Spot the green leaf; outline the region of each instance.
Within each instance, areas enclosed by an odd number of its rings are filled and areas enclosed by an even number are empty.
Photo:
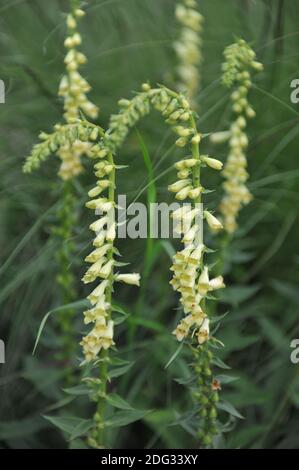
[[[159,242],[161,246],[162,246],[164,250],[168,255],[171,261],[172,261],[174,256],[176,252],[172,244],[167,240],[162,240]]]
[[[238,377],[235,377],[227,375],[217,375],[215,378],[222,384],[228,384],[235,381],[239,379]]]
[[[260,285],[253,285],[249,286],[232,286],[228,287],[220,292],[219,295],[220,300],[234,306],[238,306],[238,305],[254,296],[260,289]]]
[[[44,415],[43,417],[49,421],[55,426],[59,428],[62,431],[66,433],[71,435],[73,432],[82,422],[87,421],[80,418],[73,417],[69,416],[62,417],[56,416],[50,416]]]
[[[73,387],[63,389],[64,392],[68,394],[78,396],[83,395],[87,395],[91,393],[90,387],[89,387],[86,385],[81,384]]]
[[[51,207],[38,218],[35,223],[20,240],[19,242],[14,249],[7,259],[2,264],[0,268],[0,274],[4,274],[3,273],[11,264],[14,259],[18,254],[30,240],[35,233],[40,227],[43,221],[53,212],[57,209],[58,203],[56,203]]]
[[[175,378],[174,381],[181,385],[188,386],[190,386],[194,384],[196,380],[196,376],[195,375],[191,375],[186,378]]]
[[[278,350],[282,351],[283,350],[288,351],[290,342],[288,338],[284,334],[279,323],[269,318],[264,317],[258,319],[258,323],[259,323],[269,343],[273,345]]]
[[[237,411],[233,405],[227,402],[222,400],[217,404],[217,408],[226,412],[235,417],[240,419],[244,419],[244,417]]]
[[[110,370],[108,375],[109,375],[110,378],[114,378],[119,377],[123,375],[133,366],[134,362],[131,362],[123,366],[115,368]]]
[[[130,315],[125,315],[127,316],[121,315],[123,316],[115,317],[113,318],[114,324],[115,325],[119,325],[126,321]]]
[[[54,314],[54,309],[53,311],[49,311],[44,317],[41,322],[37,335],[33,350],[32,354],[34,355],[40,339],[42,333],[45,325],[49,317],[53,312]]]
[[[161,323],[151,320],[143,318],[137,318],[132,316],[130,321],[131,323],[132,324],[142,326],[145,328],[155,331],[160,332],[165,332],[165,329]]]
[[[43,318],[40,325],[37,335],[35,343],[32,354],[34,355],[44,328],[47,321],[50,315],[54,313],[58,313],[64,311],[64,310],[82,308],[88,306],[88,301],[84,300],[76,301],[54,309],[49,311]]]
[[[70,439],[71,440],[75,439],[83,435],[86,435],[90,429],[94,427],[94,421],[90,419],[91,420],[81,420],[81,421],[73,430],[71,434]]]
[[[219,358],[214,356],[211,362],[216,366],[223,369],[227,369],[228,370],[232,368],[226,364],[220,359]]]
[[[62,394],[58,386],[59,382],[65,374],[64,370],[46,366],[43,362],[35,357],[29,356],[25,358],[24,369],[21,376],[32,383],[37,390],[45,396],[51,399],[51,401],[60,399]]]
[[[245,429],[238,429],[238,432],[231,436],[230,437],[230,448],[249,448],[253,441],[254,441],[258,438],[263,436],[267,430],[267,427],[264,423],[263,425],[257,424],[259,425],[245,427]]]
[[[223,314],[218,316],[213,316],[210,318],[210,322],[211,324],[219,322],[225,318],[229,313],[230,312],[227,312]]]
[[[270,281],[270,285],[280,294],[287,299],[292,301],[296,304],[298,304],[299,302],[299,296],[298,287],[292,283],[274,279]]]
[[[89,448],[85,442],[81,439],[75,439],[71,441],[70,441],[69,445],[69,449],[89,449]]]
[[[145,417],[144,420],[148,426],[150,426],[153,431],[155,440],[156,438],[162,439],[165,444],[165,448],[175,449],[179,449],[182,445],[185,433],[180,427],[176,427],[176,432],[173,432],[173,427],[169,425],[175,420],[175,413],[173,409],[165,409],[161,409],[155,410]]]
[[[112,304],[112,311],[114,312],[121,313],[123,315],[128,316],[129,314],[129,313],[125,311],[125,309],[118,304]]]
[[[150,411],[148,410],[125,410],[127,411],[122,411],[115,413],[112,417],[108,418],[105,424],[110,427],[121,427],[143,419],[146,415],[150,413]]]
[[[108,394],[106,397],[106,401],[111,405],[116,408],[118,408],[124,410],[131,410],[133,409],[131,405],[125,400],[122,397],[115,393],[111,393],[113,394]]]
[[[111,365],[116,366],[121,366],[126,365],[131,363],[130,361],[122,359],[123,358],[117,357],[113,357],[109,359],[111,360],[109,361]]]
[[[115,267],[124,267],[130,265],[130,263],[126,262],[115,261],[114,264]]]
[[[210,190],[205,188],[202,192],[204,194],[209,194],[215,192],[215,190]]]
[[[64,408],[69,404],[75,399],[75,396],[68,396],[57,402],[50,405],[44,409],[44,412],[48,413],[49,412],[55,411],[61,408]]]
[[[171,357],[167,363],[164,368],[167,369],[176,358],[179,354],[181,351],[183,347],[184,343],[181,343],[175,352]]]
[[[242,407],[246,407],[259,406],[263,407],[267,404],[270,405],[268,397],[267,389],[262,388],[258,386],[253,382],[251,377],[247,377],[245,373],[243,376],[242,371],[238,373],[239,378],[234,384],[232,391],[226,391],[225,395],[225,399],[231,403],[233,403],[237,408]],[[275,386],[272,387],[275,388]]]
[[[292,385],[289,393],[290,399],[296,408],[299,409],[299,379],[292,384]]]
[[[94,425],[94,420],[84,419],[68,416],[64,417],[46,416],[45,414],[44,418],[51,422],[54,426],[58,427],[62,431],[70,435],[70,440],[76,439],[76,438],[86,434]]]
[[[240,331],[236,336],[235,332],[228,328],[227,327],[225,331],[221,331],[222,335],[221,338],[225,346],[225,354],[228,355],[232,351],[241,351],[251,346],[259,341],[260,337],[257,335],[253,335],[243,336]]]
[[[195,426],[196,426],[195,422],[198,411],[198,409],[194,408],[184,414],[176,413],[176,419],[172,424],[173,426],[178,425],[180,426],[187,432],[191,435],[195,437],[196,435],[196,431]]]
[[[235,249],[236,250],[232,250],[230,254],[230,260],[234,263],[239,264],[246,263],[256,257],[256,254],[253,252],[247,252]]]

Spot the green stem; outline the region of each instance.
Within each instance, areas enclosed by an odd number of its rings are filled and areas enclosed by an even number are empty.
[[[211,367],[212,353],[209,349],[208,343],[205,343],[198,348],[191,348],[193,353],[194,361],[194,369],[197,375],[196,383],[196,387],[193,392],[193,397],[200,407],[199,412],[199,416],[203,422],[202,428],[198,432],[198,436],[201,446],[206,447],[210,447],[212,443],[214,435],[218,433],[216,424],[217,414],[216,405],[219,399],[218,392],[212,388],[213,379]]]

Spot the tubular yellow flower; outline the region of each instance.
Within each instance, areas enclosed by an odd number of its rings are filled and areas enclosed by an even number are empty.
[[[132,285],[140,286],[140,274],[136,273],[132,273],[130,274],[119,274],[115,276],[115,280],[119,282],[123,282],[127,284]]]
[[[223,228],[223,226],[221,222],[214,216],[209,212],[208,211],[204,211],[204,215],[207,222],[210,228],[215,231],[222,230]]]
[[[198,281],[198,291],[199,293],[202,297],[206,296],[206,295],[209,290],[209,278],[208,267],[206,266],[204,266],[203,270],[200,275]]]
[[[188,179],[182,179],[184,180],[180,180],[175,183],[171,184],[173,185],[168,186],[168,190],[175,193],[180,191],[181,190],[185,187],[189,185],[191,181]]]
[[[203,189],[202,187],[192,188],[188,193],[188,197],[191,199],[195,199],[194,200],[198,198],[198,196],[202,193]]]
[[[209,319],[205,318],[200,328],[197,333],[198,343],[201,344],[205,343],[209,338],[209,331],[210,333],[209,324]]]
[[[222,170],[223,166],[223,163],[220,161],[216,159],[208,157],[204,157],[204,162],[211,168],[219,171]]]
[[[209,291],[217,290],[220,289],[225,288],[225,286],[224,281],[222,276],[220,275],[215,278],[210,280],[209,283]]]
[[[228,131],[219,131],[221,132],[216,132],[211,134],[210,139],[211,143],[216,144],[221,144],[227,142],[230,138],[230,132]]]
[[[176,196],[175,196],[177,200],[183,201],[183,200],[187,199],[189,192],[192,188],[191,184],[190,186],[185,187],[179,191],[177,192]]]

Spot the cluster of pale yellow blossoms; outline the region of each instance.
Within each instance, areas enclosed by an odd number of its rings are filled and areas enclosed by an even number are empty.
[[[91,265],[85,274],[82,280],[85,284],[100,280],[100,282],[88,297],[91,307],[84,314],[84,323],[93,325],[92,329],[83,339],[81,343],[86,361],[88,362],[96,359],[101,349],[105,350],[114,345],[113,336],[114,325],[111,316],[112,310],[111,299],[114,282],[123,282],[127,284],[140,286],[140,275],[136,273],[123,274],[115,273],[115,269],[119,264],[114,257],[120,254],[114,246],[117,226],[115,220],[115,171],[117,167],[114,163],[112,154],[102,141],[102,145],[94,144],[90,150],[92,157],[98,159],[94,166],[97,183],[95,187],[90,190],[88,194],[91,200],[85,205],[101,216],[89,226],[95,234],[93,242],[94,249],[84,260]],[[93,137],[95,141],[99,129],[95,127]],[[103,196],[104,191],[108,192],[107,196]]]
[[[86,95],[91,89],[90,85],[81,75],[78,71],[81,65],[85,64],[87,60],[85,55],[78,50],[78,46],[80,46],[82,41],[80,34],[77,31],[77,20],[86,14],[81,9],[77,9],[67,17],[68,36],[65,41],[65,46],[68,51],[64,60],[66,67],[66,73],[61,79],[58,95],[64,98],[64,117],[69,124],[79,117],[80,109],[87,116],[93,119],[98,116],[98,107],[89,101]],[[81,160],[82,155],[88,154],[89,146],[88,142],[81,142],[79,139],[70,147],[67,143],[59,150],[58,155],[62,162],[59,172],[59,176],[64,180],[71,179],[83,171]]]
[[[248,138],[246,132],[247,118],[254,118],[255,112],[248,102],[248,94],[252,84],[251,79],[250,68],[260,72],[263,68],[263,65],[255,60],[255,53],[244,40],[239,40],[238,42],[226,48],[224,54],[226,59],[223,68],[223,82],[225,86],[232,87],[235,83],[237,86],[231,96],[233,113],[234,112],[236,117],[231,126],[229,131],[212,135],[211,140],[215,143],[229,140],[229,144],[230,150],[223,174],[226,180],[223,185],[225,193],[220,205],[220,210],[222,214],[224,227],[229,233],[233,233],[237,227],[237,218],[242,206],[247,204],[251,201],[252,196],[246,185],[248,178],[246,152],[248,145]]]
[[[72,146],[79,140],[82,144],[86,144],[94,139],[95,131],[94,125],[87,122],[78,121],[78,122],[71,124],[58,124],[54,126],[54,131],[51,135],[44,132],[41,132],[39,136],[40,142],[34,146],[30,155],[26,159],[23,169],[24,173],[29,173],[39,168],[42,162],[46,160],[51,154],[57,154],[65,145]],[[88,145],[89,151],[88,156],[93,157],[94,153],[93,148]]]
[[[200,182],[200,166],[208,166],[215,170],[222,170],[222,164],[219,160],[199,154],[198,146],[200,139],[200,134],[194,134],[193,128],[185,128],[185,132],[180,128],[176,130],[180,135],[189,136],[189,141],[193,148],[193,156],[182,160],[176,163],[175,167],[178,172],[178,180],[167,188],[172,192],[176,193],[176,199],[180,201],[192,200],[172,213],[176,231],[182,235],[183,250],[176,253],[172,267],[173,277],[170,283],[175,291],[180,292],[180,300],[185,316],[173,332],[180,342],[191,333],[192,338],[196,334],[199,345],[205,343],[209,338],[210,332],[209,319],[205,311],[205,300],[208,293],[225,287],[222,275],[210,280],[208,267],[204,262],[204,255],[208,250],[202,242],[202,233],[201,222],[202,216],[213,231],[218,231],[223,228],[221,222],[209,211],[201,212],[201,194],[205,191]]]
[[[193,105],[200,86],[200,65],[202,61],[202,54],[201,49],[202,41],[201,37],[203,26],[203,16],[196,10],[197,4],[195,0],[181,0],[179,4],[176,7],[176,17],[182,27],[179,38],[174,44],[174,49],[179,60],[179,64],[177,68],[177,74],[179,79],[178,88],[182,92],[187,93]]]
[[[90,190],[88,194],[91,200],[86,203],[87,207],[95,211],[98,216],[97,220],[89,227],[96,234],[93,243],[94,249],[86,258],[86,262],[91,264],[83,278],[85,284],[100,281],[88,297],[91,307],[84,314],[84,324],[92,324],[93,328],[83,339],[81,343],[83,347],[86,362],[97,359],[99,352],[103,349],[107,349],[113,345],[113,321],[111,317],[112,310],[111,297],[115,281],[133,285],[139,285],[140,279],[139,273],[123,274],[114,271],[120,265],[115,258],[119,254],[113,243],[116,237],[116,227],[114,211],[115,207],[114,195],[115,187],[115,172],[119,167],[114,164],[112,154],[107,145],[109,141],[109,132],[105,138],[105,133],[99,126],[80,120],[73,123],[55,126],[55,131],[51,134],[41,133],[39,137],[42,141],[34,146],[32,153],[26,160],[24,167],[24,172],[30,172],[38,168],[42,162],[46,160],[50,154],[57,154],[67,143],[71,148],[77,140],[89,144],[88,156],[96,161],[94,166],[97,183],[95,187]],[[108,195],[104,195],[108,190]]]
[[[58,155],[62,162],[58,173],[61,178],[65,181],[71,179],[79,174],[83,172],[83,167],[81,161],[82,154],[88,155],[90,148],[89,142],[83,142],[77,139],[71,147],[67,144],[60,148]]]

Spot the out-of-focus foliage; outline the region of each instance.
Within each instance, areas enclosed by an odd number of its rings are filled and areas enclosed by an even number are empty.
[[[299,203],[298,134],[299,105],[290,103],[290,82],[299,75],[298,3],[290,0],[203,0],[198,2],[205,21],[203,50],[202,89],[198,98],[200,103],[199,129],[207,133],[228,128],[229,96],[220,83],[222,50],[237,37],[243,37],[250,43],[265,66],[265,70],[256,80],[250,96],[258,117],[248,128],[250,143],[249,155],[250,189],[254,196],[253,202],[243,210],[239,220],[240,227],[225,256],[226,289],[223,293],[219,313],[229,312],[222,322],[218,336],[225,344],[221,358],[233,368],[229,374],[239,379],[223,386],[222,396],[235,405],[246,419],[237,421],[225,444],[229,448],[298,448],[299,366],[290,362],[290,341],[299,336],[298,317],[298,273],[299,265],[297,208]],[[6,104],[0,106],[1,197],[0,201],[1,241],[0,337],[6,342],[6,365],[0,365],[0,439],[3,448],[52,448],[78,445],[75,438],[69,443],[44,415],[58,415],[61,407],[67,412],[75,406],[77,415],[88,418],[89,414],[80,397],[74,401],[62,391],[64,365],[60,354],[61,346],[56,319],[62,304],[55,285],[57,241],[50,236],[59,203],[58,158],[50,158],[40,172],[29,176],[22,174],[23,159],[37,139],[40,130],[49,130],[62,116],[62,103],[57,97],[57,89],[63,70],[64,12],[68,12],[68,1],[0,0],[0,37],[1,53],[0,78],[6,82]],[[174,379],[188,378],[190,357],[183,349],[166,369],[166,364],[177,349],[177,343],[170,333],[176,323],[176,299],[168,284],[170,256],[174,248],[168,240],[126,240],[118,241],[120,249],[132,263],[132,271],[143,272],[145,277],[139,297],[128,287],[122,286],[116,294],[120,306],[129,314],[128,320],[117,327],[118,356],[133,364],[111,384],[111,393],[117,391],[139,410],[153,410],[133,425],[109,433],[111,447],[141,447],[182,448],[195,447],[196,443],[184,414],[191,406],[188,390]],[[100,124],[105,126],[121,95],[127,97],[145,81],[171,83],[176,60],[172,46],[177,34],[173,0],[95,0],[86,2],[87,15],[82,21],[84,48],[89,60],[84,73],[93,87],[92,100],[101,106]],[[160,118],[146,119],[133,134],[119,157],[119,164],[131,165],[119,183],[118,192],[128,195],[129,202],[139,195],[139,201],[153,200],[168,201],[167,184],[172,181],[171,167],[175,151]],[[82,300],[87,295],[80,281],[84,270],[83,259],[89,251],[91,216],[84,206],[93,181],[90,163],[86,162],[86,171],[76,183],[78,220],[74,239],[77,249],[72,268],[76,274],[78,302],[73,327],[79,341],[82,329]],[[48,311],[51,311],[34,357],[32,352],[40,323]],[[226,147],[213,148],[205,142],[206,153],[225,159]],[[145,147],[152,161],[144,161]]]

